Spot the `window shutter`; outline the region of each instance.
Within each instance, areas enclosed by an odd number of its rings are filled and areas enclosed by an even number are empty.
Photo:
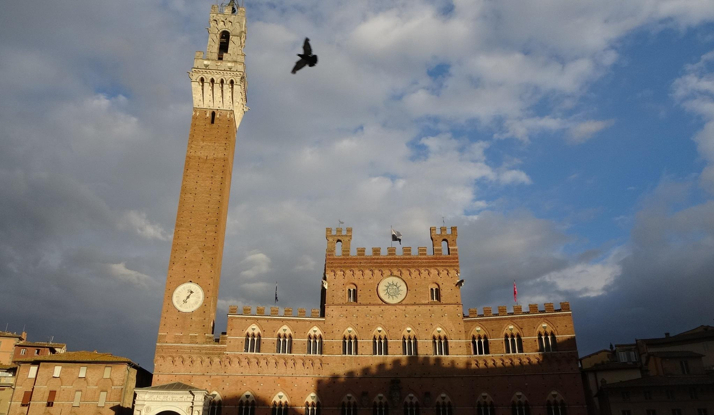
[[[74,407],[78,407],[80,406],[81,396],[81,391],[75,391],[74,399],[73,402],[72,406]]]
[[[80,367],[79,374],[79,378],[85,378],[86,376],[87,367]]]
[[[23,395],[22,401],[21,404],[23,406],[28,406],[31,400],[32,392],[33,391],[25,391]]]
[[[37,373],[38,369],[38,366],[34,365],[31,365],[29,369],[28,378],[36,378]]]
[[[111,368],[110,366],[106,366],[104,370],[104,373],[103,378],[110,378],[111,372]]]
[[[55,366],[54,368],[53,377],[56,378],[60,377],[62,367],[60,366]]]
[[[49,393],[47,401],[47,407],[52,407],[55,400],[56,395],[56,391],[52,390],[48,392]]]
[[[98,403],[98,407],[104,407],[106,401],[107,393],[106,391],[101,391],[100,394]]]

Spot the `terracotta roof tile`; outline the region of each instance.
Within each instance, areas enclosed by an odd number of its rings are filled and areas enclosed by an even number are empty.
[[[45,361],[50,362],[89,362],[128,363],[135,365],[130,359],[113,355],[109,353],[102,353],[86,351],[77,351],[75,352],[68,352],[42,356],[38,356],[14,360],[18,363],[41,362]]]
[[[20,342],[16,344],[16,346],[25,347],[41,347],[62,348],[66,348],[66,344],[60,343],[37,342]]]

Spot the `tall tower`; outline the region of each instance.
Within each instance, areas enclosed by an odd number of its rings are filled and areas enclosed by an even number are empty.
[[[232,0],[225,6],[212,5],[210,14],[207,51],[196,51],[193,67],[189,74],[193,99],[193,111],[184,170],[157,343],[157,347],[162,344],[199,344],[212,343],[220,277],[237,129],[246,110],[246,87],[244,52],[246,29],[245,9],[237,7]]]

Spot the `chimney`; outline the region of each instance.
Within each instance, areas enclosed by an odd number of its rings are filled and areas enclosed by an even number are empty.
[[[670,337],[670,333],[669,332],[665,332],[665,334],[664,332],[665,338],[669,338]]]

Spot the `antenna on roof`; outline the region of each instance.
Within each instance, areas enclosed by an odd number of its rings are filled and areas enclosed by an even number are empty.
[[[8,329],[9,323],[6,323],[6,327],[5,330],[7,333]]]
[[[53,341],[54,336],[50,336],[49,344],[50,343],[54,342]]]

